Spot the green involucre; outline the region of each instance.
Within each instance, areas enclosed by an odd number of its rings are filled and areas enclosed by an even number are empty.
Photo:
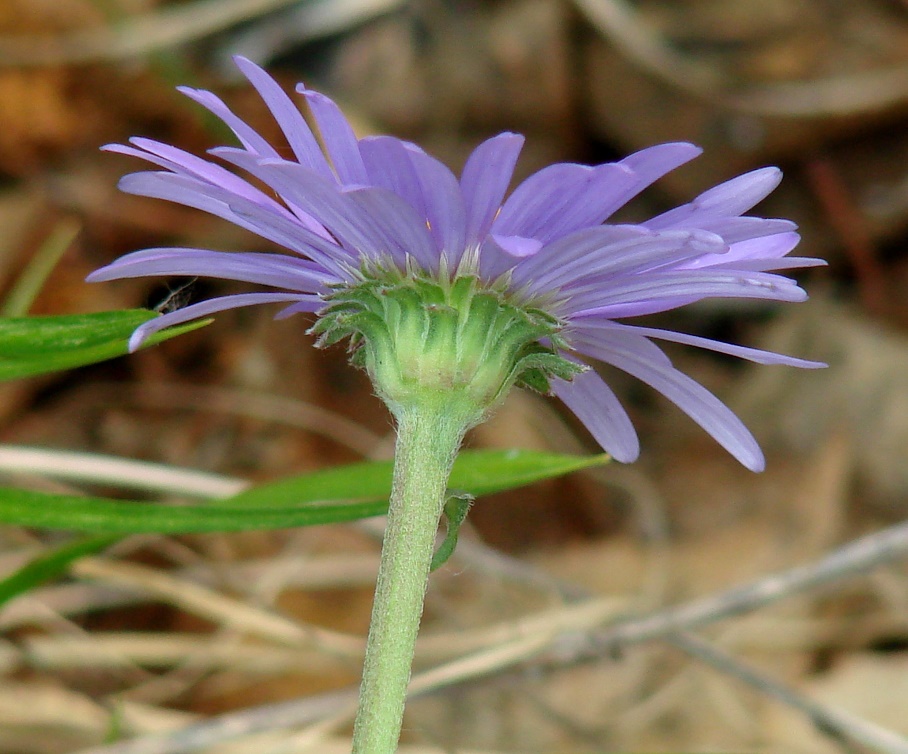
[[[547,393],[551,377],[570,379],[583,368],[559,355],[561,322],[542,310],[515,304],[499,291],[481,285],[477,277],[465,276],[439,281],[420,276],[404,277],[389,275],[368,277],[360,284],[336,292],[311,332],[319,336],[318,345],[327,346],[349,337],[354,363],[366,369],[380,395],[396,416],[404,406],[416,404],[433,394],[472,410],[476,417],[469,424],[480,422],[516,382]]]

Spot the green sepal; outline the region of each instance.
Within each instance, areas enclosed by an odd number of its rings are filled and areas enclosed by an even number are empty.
[[[534,353],[528,354],[517,366],[518,375],[515,382],[518,386],[530,389],[541,394],[547,395],[551,393],[550,379],[553,377],[569,381],[588,368],[583,365],[567,359],[549,351],[540,350]]]

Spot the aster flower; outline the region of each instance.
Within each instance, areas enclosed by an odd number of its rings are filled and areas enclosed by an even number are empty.
[[[481,398],[492,407],[515,381],[558,395],[613,458],[628,463],[639,455],[638,439],[628,415],[609,386],[594,370],[579,366],[589,359],[608,363],[650,385],[686,412],[747,468],[763,469],[762,451],[739,419],[710,392],[674,367],[654,340],[695,346],[765,364],[814,368],[821,364],[672,331],[639,326],[627,320],[711,298],[741,298],[796,302],[806,299],[805,291],[778,271],[820,264],[819,260],[787,256],[799,241],[793,222],[743,215],[776,187],[782,174],[775,167],[755,170],[706,191],[691,202],[639,224],[608,224],[608,217],[653,182],[701,153],[687,143],[662,144],[603,165],[555,164],[536,172],[507,194],[523,138],[507,132],[481,143],[470,156],[459,179],[445,166],[413,144],[386,135],[358,139],[337,106],[326,96],[298,86],[318,131],[314,132],[286,93],[267,74],[249,61],[238,57],[236,63],[261,96],[286,137],[293,156],[281,153],[210,92],[183,87],[181,91],[225,122],[242,146],[211,149],[215,162],[142,137],[106,149],[146,160],[161,169],[124,176],[119,187],[129,193],[167,200],[213,213],[282,247],[285,252],[229,252],[190,248],[153,248],[128,254],[89,276],[92,281],[163,275],[205,276],[259,284],[274,290],[217,297],[161,316],[139,327],[130,343],[132,349],[157,330],[231,308],[282,302],[279,318],[306,311],[321,316],[315,330],[326,344],[348,337],[389,405],[397,400],[382,383],[396,378],[378,374],[390,347],[400,361],[402,340],[423,340],[434,326],[406,310],[413,291],[443,306],[494,310],[522,323],[522,337],[508,345],[513,360]],[[479,350],[501,348],[503,341],[480,342]],[[404,288],[410,293],[389,297],[387,291]],[[475,371],[459,373],[461,379],[476,379]]]
[[[212,149],[213,162],[145,138],[107,149],[144,159],[161,169],[124,176],[120,188],[130,193],[168,200],[215,214],[282,247],[285,252],[228,252],[188,248],[153,248],[126,255],[89,276],[94,281],[161,275],[207,276],[262,285],[273,290],[224,296],[165,314],[139,327],[129,342],[133,350],[156,330],[236,307],[282,302],[278,317],[314,312],[319,346],[348,340],[355,363],[364,367],[398,423],[394,475],[353,738],[353,754],[392,754],[396,749],[437,526],[445,506],[450,469],[466,430],[486,418],[514,383],[556,395],[579,417],[603,448],[619,461],[633,461],[640,451],[635,430],[615,395],[585,360],[604,361],[644,381],[678,405],[749,469],[763,468],[762,452],[743,424],[711,393],[675,368],[654,340],[687,344],[767,364],[816,367],[817,363],[632,323],[633,318],[716,297],[802,302],[807,294],[779,271],[821,262],[787,256],[799,240],[792,222],[743,215],[777,186],[781,173],[773,168],[754,171],[709,190],[690,203],[639,224],[607,224],[608,217],[656,180],[700,153],[690,143],[663,144],[605,165],[556,164],[537,172],[507,194],[523,138],[507,132],[483,142],[469,157],[460,177],[413,144],[386,136],[358,139],[336,105],[325,96],[299,87],[312,115],[317,135],[280,87],[252,62],[238,57],[237,64],[270,109],[293,153],[283,155],[209,92],[185,88],[181,91],[227,123],[242,145]]]

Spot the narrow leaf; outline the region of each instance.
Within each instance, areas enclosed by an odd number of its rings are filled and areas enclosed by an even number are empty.
[[[393,461],[359,463],[335,467],[301,476],[296,476],[262,484],[219,502],[223,506],[260,506],[270,507],[301,504],[322,500],[386,500],[390,493],[393,470]],[[455,462],[448,484],[449,489],[465,490],[476,496],[519,487],[608,462],[608,455],[582,456],[558,454],[518,449],[505,450],[463,450]]]
[[[449,489],[465,490],[476,496],[524,486],[584,469],[607,464],[612,459],[606,454],[591,456],[580,456],[519,449],[463,451],[456,460],[448,484]]]
[[[94,554],[117,542],[120,536],[103,535],[77,539],[47,553],[42,554],[0,581],[0,605],[64,573],[72,562],[84,556]]]
[[[66,218],[59,222],[42,244],[8,293],[0,308],[0,317],[14,317],[27,315],[29,309],[49,276],[61,258],[69,248],[81,230],[81,224],[73,218]]]
[[[160,533],[172,534],[273,529],[352,521],[385,513],[391,486],[392,467],[390,462],[372,462],[344,466],[259,486],[214,504],[172,506],[155,503],[50,494],[0,486],[0,523],[107,534]],[[506,451],[465,451],[455,464],[449,487],[478,495],[516,487],[607,462],[608,456],[581,457],[520,450]]]
[[[388,506],[384,501],[350,504],[318,505],[275,508],[226,508],[214,505],[171,506],[154,503],[50,494],[0,486],[0,523],[42,528],[67,529],[93,533],[151,533],[176,534],[276,529],[350,521],[382,514]]]
[[[128,353],[128,338],[138,326],[159,315],[153,311],[137,309],[73,315],[0,318],[0,381],[73,368],[110,359]],[[209,319],[164,330],[150,337],[145,345],[151,345],[208,324]]]

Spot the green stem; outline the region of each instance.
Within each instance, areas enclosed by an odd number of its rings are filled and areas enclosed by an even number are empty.
[[[422,612],[437,528],[445,500],[447,480],[466,428],[474,423],[475,417],[442,399],[438,398],[396,411],[398,422],[393,485],[366,651],[359,705],[353,736],[353,754],[393,754],[397,748],[415,644]]]

